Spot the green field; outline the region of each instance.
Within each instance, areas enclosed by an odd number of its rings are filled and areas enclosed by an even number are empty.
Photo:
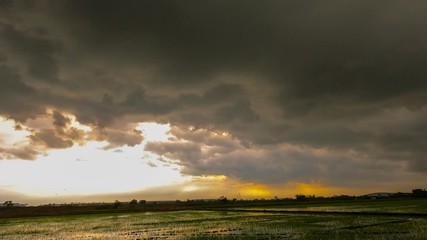
[[[404,201],[377,201],[325,203],[300,203],[288,204],[290,209],[327,209],[345,211],[347,205],[349,211],[361,210],[361,215],[354,214],[308,213],[291,213],[255,212],[250,211],[253,207],[244,212],[235,212],[231,209],[224,208],[211,211],[201,210],[171,211],[102,214],[16,218],[8,218],[0,219],[0,239],[427,239],[427,217],[399,215],[401,206],[404,212],[425,211],[426,200],[406,200]],[[380,209],[390,212],[396,212],[396,215],[367,215],[362,213],[366,210],[371,212],[373,208],[377,214]],[[265,209],[287,209],[287,206],[269,206]],[[260,211],[261,206],[255,208]],[[365,209],[359,205],[365,205]]]

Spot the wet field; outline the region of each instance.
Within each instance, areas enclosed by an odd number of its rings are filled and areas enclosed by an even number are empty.
[[[0,219],[0,239],[134,239],[245,239],[424,239],[427,235],[427,218],[423,217],[399,216],[364,215],[316,213],[282,213],[260,212],[206,211],[195,210],[191,211],[156,212],[121,214],[104,214],[69,216],[60,216]]]

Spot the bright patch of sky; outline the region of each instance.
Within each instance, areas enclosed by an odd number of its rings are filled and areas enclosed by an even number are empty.
[[[9,120],[1,116],[0,117],[0,148],[2,145],[11,146],[16,145],[24,142],[28,142],[26,137],[30,134],[29,131],[22,129],[24,130],[17,131],[15,128],[16,123],[13,120]]]
[[[157,159],[157,155],[144,152],[144,144],[148,141],[167,141],[167,133],[170,129],[169,124],[141,123],[139,129],[143,131],[145,139],[142,143],[133,147],[124,146],[116,149],[105,150],[101,149],[107,143],[91,141],[82,146],[75,145],[71,148],[56,150],[51,150],[45,155],[39,156],[35,161],[12,160],[0,161],[0,182],[10,190],[38,196],[56,196],[128,192],[141,190],[152,187],[182,183],[189,179],[180,175],[179,166],[171,164],[165,165]],[[6,139],[10,142],[24,141],[28,133],[24,131],[14,131],[14,121],[1,119],[1,139]]]
[[[144,122],[139,124],[138,129],[142,131],[144,135],[144,139],[146,142],[151,141],[167,141],[170,136],[168,133],[171,129],[170,124],[160,124],[152,122]]]

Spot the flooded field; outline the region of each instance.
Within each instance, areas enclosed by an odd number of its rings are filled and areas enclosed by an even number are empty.
[[[267,206],[235,208],[235,209],[256,210],[299,211],[310,211],[333,212],[360,212],[373,213],[371,212],[380,213],[420,213],[427,214],[427,200],[423,199],[415,199],[401,200],[397,201],[392,199],[390,200],[384,199],[382,200],[361,200],[339,201],[333,203],[329,202],[316,201],[310,202],[295,202],[272,206]]]
[[[286,214],[215,211],[176,211],[174,212],[160,212],[144,213],[66,216],[0,219],[0,239],[135,239],[261,239],[424,239],[427,234],[427,219],[422,217],[388,216],[361,216],[318,214]]]

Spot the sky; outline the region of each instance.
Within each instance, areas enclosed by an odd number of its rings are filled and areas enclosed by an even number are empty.
[[[162,200],[229,197],[252,198],[292,197],[296,194],[313,194],[327,196],[343,194],[359,195],[374,192],[409,192],[415,188],[426,188],[427,176],[427,19],[427,3],[423,1],[291,1],[217,0],[213,1],[79,0],[32,0],[22,1],[2,0],[0,8],[0,201],[10,200],[32,204],[53,202],[106,201],[139,199]]]

